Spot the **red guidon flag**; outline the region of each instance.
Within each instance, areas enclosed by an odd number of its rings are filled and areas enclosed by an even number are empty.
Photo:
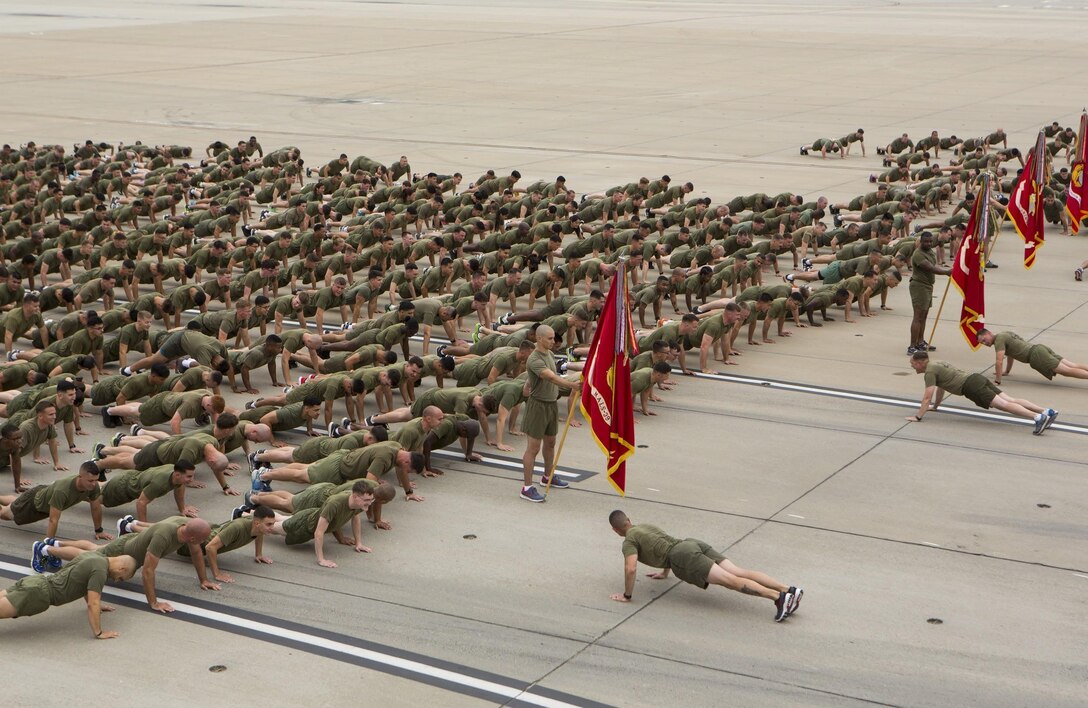
[[[977,350],[979,346],[977,335],[978,331],[985,327],[985,303],[984,290],[985,238],[990,226],[990,175],[984,174],[982,184],[980,188],[952,269],[951,279],[963,297],[960,322],[960,329],[971,348]]]
[[[627,458],[633,454],[635,444],[633,402],[631,390],[629,352],[637,353],[630,317],[626,279],[625,261],[621,260],[604,305],[586,362],[581,397],[581,409],[589,425],[591,434],[607,457],[606,470],[610,482],[620,495],[625,495],[626,473],[625,466]]]
[[[1088,131],[1088,113],[1082,113],[1069,186],[1067,192],[1065,208],[1069,216],[1072,234],[1076,235],[1080,229],[1082,220],[1088,217],[1088,184],[1085,179],[1085,167],[1088,162],[1088,144],[1086,144],[1086,131]]]
[[[1024,241],[1024,268],[1031,268],[1034,263],[1037,249],[1044,244],[1044,215],[1041,192],[1047,178],[1045,174],[1046,162],[1045,139],[1044,133],[1040,130],[1036,145],[1030,152],[1019,179],[1012,192],[1007,209],[1009,218]]]

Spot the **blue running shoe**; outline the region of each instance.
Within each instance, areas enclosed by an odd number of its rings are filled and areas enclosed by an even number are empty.
[[[544,503],[546,500],[533,485],[526,488],[522,489],[520,496],[521,498],[534,503]]]
[[[550,483],[550,488],[557,489],[564,489],[569,488],[570,484],[564,480],[553,476]],[[547,477],[541,477],[541,485],[547,487],[549,486],[549,481]]]
[[[58,569],[62,566],[63,562],[61,558],[51,555],[45,556],[43,552],[46,563],[48,567],[55,570]],[[43,539],[43,545],[51,547],[57,547],[57,538],[50,537]]]
[[[1058,415],[1058,412],[1053,409],[1048,408],[1045,412],[1046,417],[1047,415],[1047,420],[1044,426],[1044,431],[1052,426]]]
[[[34,571],[38,573],[45,573],[43,551],[45,544],[41,541],[35,541],[32,546],[32,552],[31,565]]]

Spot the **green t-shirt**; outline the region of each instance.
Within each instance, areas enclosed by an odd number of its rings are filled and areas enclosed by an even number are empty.
[[[223,553],[239,549],[251,543],[256,537],[253,531],[253,518],[242,517],[230,521],[215,525],[212,529],[208,542],[215,538],[219,538],[222,546],[217,553]]]
[[[345,395],[343,385],[346,375],[341,374],[322,379],[314,380],[296,387],[291,391],[289,401],[293,402],[297,400],[301,401],[310,396],[315,396],[327,401],[332,401]]]
[[[458,387],[454,388],[431,389],[424,393],[417,401],[420,405],[419,411],[427,405],[435,405],[446,413],[455,413],[475,415],[475,409],[472,404],[474,398],[481,394],[481,390],[474,387]]]
[[[219,446],[214,436],[206,433],[197,433],[169,438],[160,443],[157,449],[159,461],[172,464],[184,459],[196,464],[204,459],[204,448],[208,443]]]
[[[394,468],[397,454],[403,448],[399,442],[390,440],[349,451],[342,460],[341,473],[345,480],[351,480],[366,477],[368,473],[380,478]]]
[[[704,336],[709,336],[715,341],[719,339],[727,329],[721,316],[712,316],[700,322],[693,339],[696,346],[701,345]],[[645,353],[651,353],[650,349]]]
[[[23,335],[33,327],[44,327],[43,317],[38,313],[34,313],[30,317],[26,317],[21,306],[17,306],[10,311],[4,316],[3,321],[4,329],[13,334],[13,339],[17,339]]]
[[[912,270],[912,281],[931,286],[935,283],[935,275],[922,269],[920,266],[923,262],[928,262],[931,266],[936,266],[936,252],[932,249],[926,251],[919,247],[915,250],[910,259]]]
[[[639,351],[650,350],[656,341],[675,342],[679,343],[681,339],[679,330],[680,326],[680,322],[671,322],[655,329],[638,341]]]
[[[390,437],[399,444],[406,450],[413,451],[422,451],[424,441],[427,435],[422,428],[423,417],[413,419],[413,420],[405,424]]]
[[[330,496],[320,509],[313,508],[304,510],[293,515],[284,522],[285,542],[289,545],[295,545],[312,541],[320,518],[325,518],[328,522],[329,533],[338,531],[360,511],[348,507],[348,501],[351,495],[350,490]]]
[[[108,578],[108,558],[95,553],[83,553],[65,565],[62,570],[52,575],[42,576],[48,584],[50,596],[50,605],[55,606],[66,604],[84,598],[89,591],[101,593]]]
[[[1005,331],[994,336],[993,346],[996,352],[1004,352],[1014,360],[1022,362],[1028,362],[1033,345],[1025,340],[1017,334],[1010,331]]]
[[[649,367],[634,371],[630,374],[631,388],[632,395],[637,395],[648,389],[652,386],[652,378],[653,369]]]
[[[925,371],[924,378],[926,387],[936,386],[952,394],[958,395],[962,393],[963,387],[969,375],[968,373],[957,368],[946,362],[936,361],[929,361]]]
[[[559,398],[559,388],[557,384],[542,378],[541,374],[545,369],[556,372],[555,356],[550,352],[543,352],[535,348],[527,361],[526,367],[530,392],[529,397],[537,401],[553,403]]]
[[[55,427],[51,425],[42,430],[38,425],[36,415],[20,424],[19,427],[22,432],[22,447],[20,451],[20,457],[24,457],[40,446],[57,437]]]
[[[84,492],[75,488],[78,474],[62,478],[36,492],[33,499],[33,505],[41,513],[47,513],[53,508],[63,511],[85,501],[92,501],[100,496],[99,486],[95,485],[92,490]]]
[[[660,568],[668,567],[668,554],[679,540],[670,536],[656,526],[648,524],[639,524],[631,527],[627,532],[622,545],[622,552],[625,558],[635,554],[640,562],[651,567]]]
[[[511,380],[500,380],[482,390],[485,393],[489,393],[493,395],[498,399],[499,405],[507,410],[511,410],[518,405],[524,400],[523,392],[524,380],[524,373],[521,377]]]
[[[190,520],[183,516],[173,516],[154,524],[142,532],[120,536],[99,549],[97,553],[110,557],[129,555],[135,558],[138,568],[143,565],[147,555],[150,554],[160,559],[176,551],[184,544],[178,538],[178,530]]]
[[[509,347],[493,350],[489,357],[489,363],[488,370],[484,372],[484,376],[490,375],[490,369],[497,369],[500,375],[513,376],[519,366],[517,359],[518,348],[514,347]]]

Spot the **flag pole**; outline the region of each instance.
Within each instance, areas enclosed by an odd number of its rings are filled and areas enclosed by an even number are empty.
[[[550,489],[559,460],[562,453],[566,438],[572,423],[575,410],[577,407],[575,396],[575,389],[571,389],[570,398],[569,410],[562,434],[552,462],[551,469],[546,470],[548,480],[545,486],[544,495],[546,498]],[[580,384],[584,377],[580,376],[579,380]]]
[[[934,321],[931,330],[930,337],[925,341],[928,343],[932,343],[938,323],[939,323],[943,309],[951,284],[951,278],[949,278],[946,283],[946,288],[943,295]]]
[[[992,251],[1000,235],[1004,223],[1008,214],[1007,208],[1001,211],[999,219],[994,227],[994,234],[992,239],[986,237],[985,263],[989,263]],[[980,190],[986,176],[990,176],[992,185],[993,179],[996,179],[996,172],[987,170],[980,175],[976,185]],[[990,209],[990,205],[987,201],[985,208]]]

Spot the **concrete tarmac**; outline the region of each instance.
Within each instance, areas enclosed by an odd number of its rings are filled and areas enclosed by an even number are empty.
[[[389,506],[390,532],[364,530],[369,556],[330,546],[337,570],[318,568],[311,547],[265,546],[275,565],[257,567],[246,550],[222,558],[236,582],[217,593],[199,591],[190,565],[172,560],[159,566],[159,593],[186,608],[166,619],[142,610],[138,582],[103,621],[123,639],[94,644],[77,605],[0,626],[0,653],[8,675],[29,677],[4,688],[10,705],[58,705],[75,690],[87,706],[154,701],[163,705],[252,700],[268,705],[321,704],[366,699],[391,705],[531,704],[692,705],[1083,705],[1088,643],[1088,495],[1084,486],[1088,382],[1044,378],[1019,364],[1001,385],[1012,394],[1054,407],[1067,427],[1035,438],[1025,425],[940,413],[907,424],[911,410],[878,399],[919,400],[923,382],[907,367],[909,296],[901,286],[875,318],[808,329],[744,352],[726,374],[823,387],[823,394],[709,379],[684,379],[638,424],[627,499],[619,499],[600,473],[603,460],[584,428],[572,431],[560,464],[599,473],[535,506],[517,499],[517,474],[498,465],[443,464],[445,477],[419,481],[426,502]],[[267,150],[296,144],[313,166],[344,152],[391,162],[405,153],[416,170],[522,172],[527,182],[563,175],[579,194],[666,173],[721,201],[741,193],[790,191],[837,200],[870,191],[867,175],[882,170],[874,149],[901,133],[980,136],[1002,126],[1025,153],[1039,128],[1053,120],[1075,126],[1087,87],[1088,48],[1070,31],[1088,18],[1088,2],[1022,0],[935,2],[681,0],[667,3],[610,0],[371,2],[53,2],[36,5],[0,0],[0,142],[74,142],[88,139],[193,145],[257,136]],[[1032,271],[1022,269],[1020,237],[1005,227],[986,277],[988,325],[1042,341],[1076,362],[1088,359],[1088,293],[1071,272],[1088,253],[1083,240],[1051,231]],[[622,555],[605,517],[616,507],[679,536],[702,537],[737,562],[806,588],[802,611],[776,626],[770,602],[640,576],[631,605],[608,600],[622,588]],[[960,302],[953,288],[936,334],[937,356],[971,371],[992,371],[992,351],[970,352],[956,330]],[[798,156],[799,144],[865,127],[869,155],[827,160]],[[15,578],[45,526],[5,527],[0,533],[0,575]],[[205,518],[223,521],[236,501],[210,489],[189,493]],[[82,508],[64,514],[61,536],[89,538],[90,516]],[[57,474],[31,464],[27,476],[41,483]],[[91,417],[86,448],[105,434]],[[151,518],[168,515],[170,502],[158,503]]]

